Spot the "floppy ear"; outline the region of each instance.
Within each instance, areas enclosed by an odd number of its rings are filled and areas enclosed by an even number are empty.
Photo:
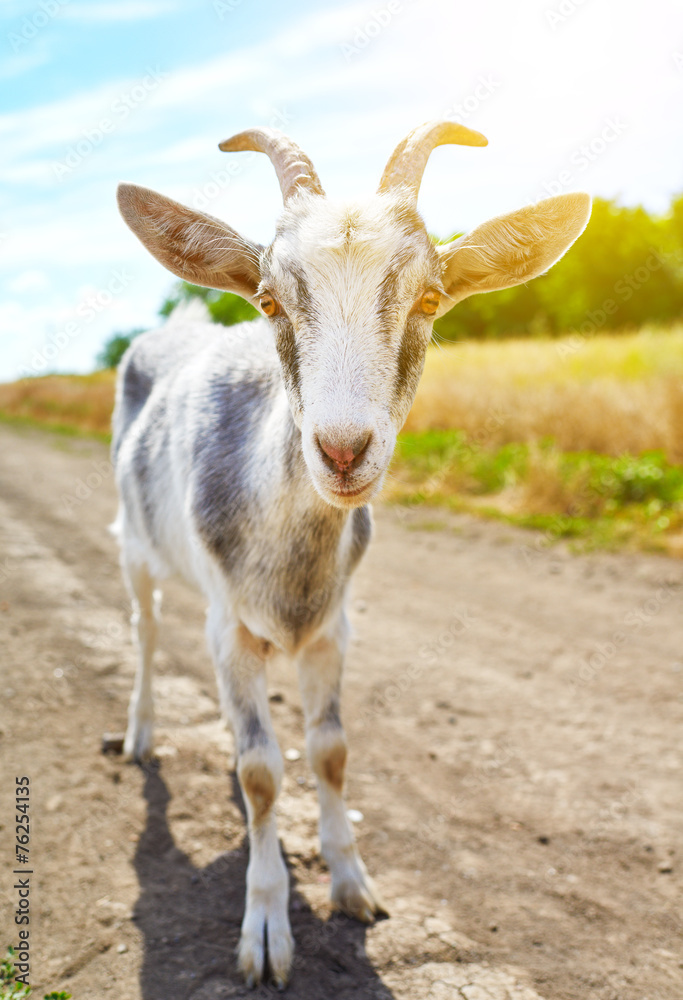
[[[259,244],[246,240],[223,222],[208,215],[194,211],[172,200],[143,187],[121,183],[117,192],[119,209],[126,223],[157,260],[174,274],[192,283],[212,288],[234,292],[249,300],[253,299],[260,280],[259,259],[264,248]]]
[[[559,259],[583,231],[590,217],[591,201],[587,194],[578,193],[563,195],[547,199],[509,214],[494,218],[453,242],[435,247],[443,263],[443,282],[446,293],[436,315],[442,315],[458,302],[475,293],[504,289],[529,280],[541,274]]]

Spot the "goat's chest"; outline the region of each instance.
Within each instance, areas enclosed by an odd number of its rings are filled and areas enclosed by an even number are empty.
[[[331,616],[341,603],[347,582],[367,545],[371,530],[370,508],[360,508],[347,516],[342,512],[320,514],[307,512],[299,516],[287,517],[275,532],[258,523],[246,524],[240,540],[240,557],[233,565],[231,575],[238,613],[250,629],[286,649],[296,649]]]
[[[370,508],[360,508],[348,516],[336,511],[322,515],[308,512],[298,517],[289,518],[277,536],[277,544],[273,544],[273,535],[260,537],[256,531],[238,573],[241,578],[239,589],[243,612],[260,619],[267,632],[282,646],[296,648],[330,616],[340,605],[347,582],[369,540],[371,527]]]

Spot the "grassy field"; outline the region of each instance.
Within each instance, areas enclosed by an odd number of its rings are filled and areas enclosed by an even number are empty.
[[[0,384],[0,419],[6,422],[37,425],[65,433],[86,434],[105,440],[109,439],[111,414],[113,409],[115,372],[107,370],[81,376],[50,375],[39,377],[22,379],[14,383]]]
[[[384,495],[389,503],[437,505],[496,517],[543,530],[549,540],[564,536],[583,546],[651,548],[683,556],[683,349],[683,325],[665,329],[643,329],[636,333],[597,337],[451,344],[430,349],[419,392],[402,436]],[[0,419],[35,424],[67,432],[91,434],[106,440],[113,401],[114,372],[100,372],[87,376],[47,376],[0,386]]]
[[[405,429],[410,432],[458,428],[479,444],[489,446],[551,439],[564,451],[592,451],[612,455],[662,449],[672,462],[683,462],[683,325],[665,330],[643,330],[632,334],[597,336],[587,340],[578,336],[555,340],[517,340],[450,344],[429,352],[423,380]]]

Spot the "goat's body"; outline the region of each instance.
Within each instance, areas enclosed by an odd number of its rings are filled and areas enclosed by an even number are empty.
[[[227,330],[174,314],[166,328],[138,337],[122,363],[114,422],[114,453],[121,504],[118,522],[124,572],[133,598],[140,653],[124,748],[139,760],[152,746],[152,656],[156,637],[155,582],[175,571],[195,583],[208,599],[207,640],[216,668],[222,709],[235,734],[237,769],[247,811],[250,841],[246,904],[239,948],[239,965],[248,983],[260,982],[268,965],[279,986],[288,980],[293,946],[287,911],[288,878],[278,845],[274,807],[284,769],[269,713],[264,665],[274,647],[293,657],[298,668],[309,760],[318,780],[321,849],[331,871],[331,897],[346,913],[367,922],[385,911],[356,849],[342,794],[347,747],[340,719],[341,672],[349,633],[344,606],[348,581],[370,538],[369,500],[379,492],[417,388],[434,319],[472,293],[510,287],[545,271],[584,229],[590,209],[587,195],[562,195],[484,224],[468,235],[440,246],[432,243],[415,204],[430,150],[445,143],[485,146],[484,137],[454,122],[431,122],[414,130],[396,147],[372,200],[343,204],[328,201],[310,159],[291,140],[272,129],[249,129],[220,145],[225,151],[260,150],[271,156],[286,203],[269,247],[247,239],[224,223],[141,187],[121,185],[118,201],[126,222],[159,261],[184,280],[235,293],[259,305],[268,320]]]
[[[319,497],[306,474],[299,431],[291,417],[270,329],[261,322],[226,329],[209,323],[170,325],[137,338],[122,363],[114,422],[113,451],[121,500],[120,530],[131,561],[144,562],[157,580],[176,572],[202,590],[209,600],[216,599],[215,588],[222,589],[231,614],[255,635],[292,654],[339,610],[348,579],[370,537],[370,515],[368,506],[346,512],[330,506]]]

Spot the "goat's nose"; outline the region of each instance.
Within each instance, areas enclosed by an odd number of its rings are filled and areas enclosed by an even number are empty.
[[[334,471],[343,473],[353,470],[361,463],[366,452],[372,435],[372,431],[362,431],[353,440],[345,439],[339,439],[335,440],[330,436],[321,435],[317,437],[317,442],[322,454],[325,464]]]

